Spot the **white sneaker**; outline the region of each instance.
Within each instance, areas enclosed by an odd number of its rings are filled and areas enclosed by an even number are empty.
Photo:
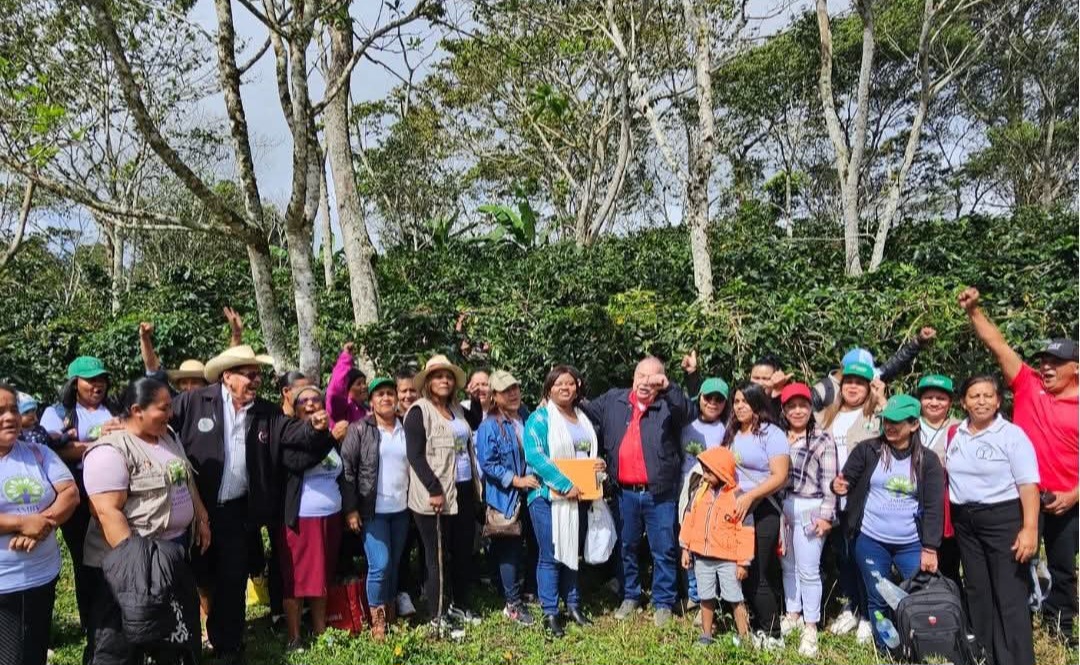
[[[771,651],[783,649],[784,644],[782,639],[769,636],[759,630],[751,635],[751,642],[754,648],[758,650]]]
[[[871,625],[869,621],[865,619],[860,619],[858,625],[856,635],[856,639],[859,644],[869,644],[873,638],[873,634]]]
[[[818,655],[818,634],[816,626],[804,626],[802,630],[801,638],[798,650],[799,655],[806,657],[813,658]]]
[[[397,612],[399,616],[404,617],[410,616],[416,613],[416,608],[408,593],[404,592],[400,592],[396,598]]]
[[[804,628],[804,622],[801,616],[794,619],[790,618],[786,613],[782,618],[780,627],[782,636],[786,637],[793,632]]]
[[[828,628],[829,632],[836,635],[845,635],[855,630],[859,625],[859,619],[849,610],[844,610],[840,615],[835,618]]]

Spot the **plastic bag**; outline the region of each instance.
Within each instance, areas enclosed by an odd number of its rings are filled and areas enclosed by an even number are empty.
[[[584,556],[586,563],[593,565],[605,563],[610,557],[617,541],[616,529],[612,515],[605,501],[601,499],[593,501],[588,511],[588,520]]]

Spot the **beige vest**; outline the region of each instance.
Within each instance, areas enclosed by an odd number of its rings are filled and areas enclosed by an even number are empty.
[[[418,409],[422,412],[426,436],[425,458],[444,490],[445,503],[443,514],[451,515],[456,514],[458,509],[457,502],[455,447],[453,431],[449,423],[428,399],[420,398],[409,410]],[[415,513],[430,515],[434,513],[429,504],[430,494],[410,465],[410,479],[408,495],[408,508]],[[479,473],[476,462],[474,438],[471,432],[467,446],[472,470],[474,491],[478,498],[480,490]],[[465,421],[465,415],[460,405],[454,403],[450,408],[455,418]]]
[[[101,438],[88,448],[87,453],[95,447],[103,445],[111,446],[121,454],[126,462],[129,476],[128,498],[122,508],[132,532],[143,537],[153,537],[164,532],[168,526],[172,504],[169,491],[172,480],[168,469],[153,456],[147,448],[150,444],[125,431],[118,431]],[[88,528],[84,548],[84,564],[100,568],[103,557],[109,548],[97,519],[92,519]],[[193,469],[188,461],[183,448],[169,431],[159,440],[159,444],[184,462],[189,489],[194,494]]]

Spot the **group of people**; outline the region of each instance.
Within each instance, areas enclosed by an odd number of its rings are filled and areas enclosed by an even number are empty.
[[[586,400],[581,373],[568,364],[551,367],[534,410],[525,405],[519,381],[507,370],[466,372],[444,354],[431,357],[420,371],[370,378],[357,367],[354,346],[345,345],[322,392],[319,378],[288,371],[276,379],[277,401],[261,397],[264,368],[273,362],[242,343],[242,323],[230,309],[234,345],[205,364],[192,359],[165,373],[154,351],[150,323],[139,326],[145,373],[112,399],[110,373],[95,357],[74,359],[57,403],[42,409],[36,398],[0,385],[0,589],[0,661],[44,665],[61,554],[54,532],[59,527],[70,552],[79,614],[87,638],[84,663],[170,662],[200,648],[198,614],[205,614],[205,639],[224,663],[243,662],[246,581],[264,555],[260,529],[268,529],[272,613],[284,615],[289,649],[302,649],[302,604],[307,601],[313,633],[326,629],[326,594],[343,568],[363,559],[372,635],[380,640],[399,615],[412,614],[412,553],[422,562],[423,596],[434,627],[460,633],[479,620],[473,595],[480,542],[510,622],[535,624],[526,602],[535,591],[546,633],[561,638],[568,623],[588,626],[578,577],[595,512],[608,513],[618,539],[606,568],[622,598],[613,616],[624,621],[651,605],[654,623],[663,627],[680,608],[696,608],[702,646],[715,641],[721,600],[734,614],[735,641],[770,650],[797,634],[800,654],[813,658],[826,608],[823,578],[835,578],[843,601],[828,630],[886,646],[874,618],[889,610],[878,581],[923,573],[947,575],[963,589],[971,631],[991,664],[1033,665],[1031,596],[1040,598],[1044,625],[1071,645],[1077,608],[1078,494],[1078,346],[1072,339],[1052,340],[1027,365],[980,309],[978,291],[969,287],[958,298],[976,334],[994,356],[1005,382],[987,373],[959,382],[936,372],[921,377],[913,394],[888,394],[888,381],[904,371],[936,333],[927,327],[879,367],[865,349],[849,350],[838,369],[812,385],[795,381],[772,355],[760,359],[733,389],[720,377],[703,377],[694,352],[683,358],[685,389],[671,382],[660,359],[647,357],[638,362],[630,385]],[[156,575],[170,579],[172,610],[131,620],[131,598]],[[1033,583],[1030,562],[1043,543],[1051,585],[1045,599]],[[569,468],[571,459],[603,488],[602,499]],[[1002,414],[1006,386],[1013,394],[1012,421]],[[651,590],[641,582],[651,564]]]

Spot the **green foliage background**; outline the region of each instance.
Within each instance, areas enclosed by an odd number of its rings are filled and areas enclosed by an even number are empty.
[[[745,206],[738,216],[710,227],[717,305],[709,312],[695,305],[688,240],[682,228],[653,229],[625,237],[606,237],[585,250],[566,242],[527,250],[511,243],[458,240],[420,252],[395,250],[377,259],[382,322],[363,330],[353,330],[343,264],[337,265],[338,287],[320,302],[320,332],[327,372],[344,340],[363,342],[381,372],[458,346],[454,323],[457,313],[467,310],[466,335],[491,343],[490,364],[513,371],[533,396],[553,362],[570,362],[584,371],[591,394],[625,382],[642,353],[658,354],[674,369],[684,352],[696,347],[704,367],[732,381],[743,378],[754,358],[767,351],[776,353],[803,378],[813,378],[832,368],[847,347],[863,344],[882,360],[924,324],[938,328],[938,341],[919,357],[913,372],[940,371],[957,376],[992,368],[992,361],[973,336],[954,298],[966,283],[982,289],[985,306],[1013,344],[1028,354],[1050,336],[1077,337],[1077,222],[1074,214],[1021,209],[1009,217],[977,217],[926,223],[905,223],[893,231],[886,261],[878,272],[854,279],[842,276],[842,247],[832,227],[801,222],[793,239],[776,228],[764,207]],[[190,356],[205,358],[221,350],[229,336],[220,313],[223,305],[238,307],[249,321],[248,340],[259,345],[253,298],[242,248],[214,247],[215,260],[185,262],[154,280],[138,279],[124,296],[122,313],[113,319],[108,313],[108,277],[99,251],[89,250],[79,257],[82,283],[64,304],[65,263],[35,242],[17,258],[0,290],[7,312],[0,329],[0,377],[51,400],[69,359],[83,353],[101,356],[120,381],[140,372],[136,329],[139,320],[154,320],[160,356],[171,366]],[[283,305],[290,302],[285,262],[276,275]]]

